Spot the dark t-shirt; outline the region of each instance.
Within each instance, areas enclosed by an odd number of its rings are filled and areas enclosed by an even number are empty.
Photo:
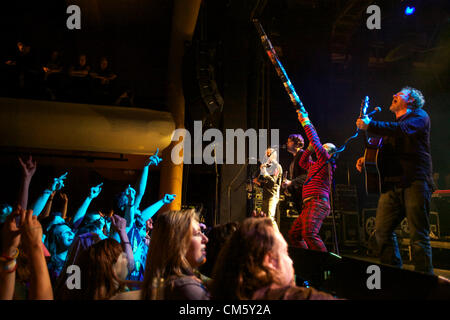
[[[197,277],[193,276],[185,276],[181,277],[175,277],[169,280],[165,287],[164,296],[164,300],[210,300],[210,295],[206,288],[201,281]]]
[[[425,180],[433,187],[432,176],[432,162],[430,148],[430,119],[427,113],[421,109],[417,109],[408,113],[392,122],[371,121],[369,125],[368,132],[383,137],[383,143],[379,155],[379,168],[382,179],[382,186],[387,188],[390,184],[402,187],[408,187],[414,180]]]

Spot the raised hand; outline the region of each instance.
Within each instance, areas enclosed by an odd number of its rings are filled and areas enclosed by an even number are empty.
[[[307,112],[306,111],[304,112],[300,111],[302,110],[297,110],[298,115],[298,119],[301,123],[302,122],[306,119],[308,119],[308,115],[309,116]]]
[[[92,199],[96,198],[100,193],[102,189],[101,187],[103,184],[104,183],[100,183],[100,184],[96,186],[91,188],[89,197]]]
[[[20,164],[22,168],[22,173],[24,177],[31,179],[31,178],[34,174],[36,170],[37,165],[36,161],[33,161],[31,155],[25,160],[25,162],[19,157],[18,159]]]
[[[177,194],[165,194],[164,199],[163,197],[163,201],[165,204],[169,204],[170,203],[175,199],[176,195]]]
[[[63,188],[61,187],[64,187],[64,179],[66,179],[68,173],[67,172],[65,173],[59,177],[58,178],[54,178],[53,184],[52,184],[51,189],[52,193],[53,191],[57,191]]]
[[[68,202],[68,198],[67,194],[63,193],[60,193],[60,195],[61,199],[65,202]]]
[[[362,169],[364,165],[364,161],[365,161],[364,157],[360,157],[357,161],[356,166],[357,171],[362,172]]]
[[[356,122],[356,125],[358,129],[363,130],[367,130],[372,119],[366,116],[365,116],[362,118],[358,118]]]
[[[133,205],[135,201],[136,191],[136,190],[129,185],[126,190],[125,193],[128,199],[128,205],[131,206]]]
[[[42,227],[37,218],[37,216],[33,216],[33,210],[27,210],[24,218],[22,223],[21,230],[22,241],[24,245],[27,250],[32,250],[36,248],[41,248],[42,244],[42,238],[43,232]]]
[[[150,156],[147,162],[146,166],[150,165],[154,165],[157,166],[162,160],[162,158],[158,157],[159,148],[157,148],[155,155]]]
[[[115,231],[119,232],[118,233],[122,232],[126,232],[126,219],[119,216],[120,215],[115,214],[111,216],[111,225]]]
[[[1,249],[3,254],[9,257],[13,255],[15,251],[18,247],[20,243],[20,226],[17,225],[17,223],[22,223],[25,219],[25,210],[18,206],[6,219],[6,220],[1,231],[2,243],[2,247]]]

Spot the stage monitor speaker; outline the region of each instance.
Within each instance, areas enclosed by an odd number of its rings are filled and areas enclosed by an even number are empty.
[[[340,298],[359,300],[399,300],[412,299],[416,300],[429,299],[450,299],[450,281],[436,276],[397,268],[343,256],[339,256],[331,253],[289,247],[289,253],[294,263],[297,284],[301,285],[306,279],[312,287],[331,293]],[[373,276],[379,276],[379,288],[374,288],[367,283],[372,283]]]

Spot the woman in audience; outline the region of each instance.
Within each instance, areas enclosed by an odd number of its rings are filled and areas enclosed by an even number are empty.
[[[233,234],[221,252],[214,268],[213,275],[214,280],[211,287],[211,298],[219,300],[247,300],[251,299],[262,300],[298,300],[335,299],[330,295],[312,288],[296,287],[294,280],[294,272],[293,263],[288,254],[287,244],[280,232],[275,228],[269,218],[247,218]]]
[[[118,293],[125,290],[124,281],[128,273],[128,262],[126,254],[121,246],[116,240],[108,238],[97,242],[81,253],[77,262],[81,272],[80,289],[75,290],[71,290],[71,294],[67,299],[74,300],[106,300]]]
[[[196,269],[206,261],[206,245],[208,238],[202,233],[199,225],[198,216],[195,210],[183,210],[179,211],[169,211],[159,214],[155,222],[147,258],[143,285],[141,290],[130,292],[116,296],[115,299],[138,299],[151,300],[155,299],[174,300],[209,300],[209,294],[204,284],[195,274]],[[154,287],[160,284],[159,288]]]

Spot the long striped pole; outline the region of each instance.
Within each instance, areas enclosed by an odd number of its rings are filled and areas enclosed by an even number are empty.
[[[260,37],[261,41],[266,52],[283,84],[283,85],[289,96],[291,101],[298,111],[299,110],[305,113],[306,111],[291,82],[284,68],[279,59],[277,54],[272,45],[262,26],[257,19],[253,19],[254,24]]]

